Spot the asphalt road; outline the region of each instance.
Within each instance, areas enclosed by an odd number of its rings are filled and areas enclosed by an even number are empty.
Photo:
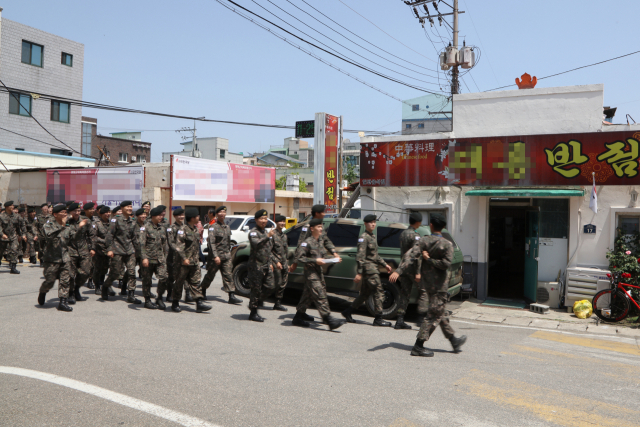
[[[320,323],[309,330],[291,326],[296,294],[289,296],[289,312],[261,311],[266,320],[263,324],[248,321],[247,300],[240,306],[226,305],[219,276],[210,289],[211,312],[198,314],[185,303],[181,314],[151,310],[128,304],[120,297],[102,303],[90,290],[82,288],[87,301],[76,303],[73,313],[57,312],[57,287],[49,293],[47,305],[38,307],[36,301],[42,270],[35,266],[21,266],[21,276],[9,275],[5,263],[0,271],[0,426],[300,426],[613,426],[640,426],[640,345],[632,339],[452,321],[456,331],[469,337],[462,353],[454,354],[439,330],[427,345],[437,353],[433,358],[409,357],[416,332],[373,327],[365,311],[353,316],[363,323],[345,326],[333,333]],[[345,303],[332,298],[333,310]]]

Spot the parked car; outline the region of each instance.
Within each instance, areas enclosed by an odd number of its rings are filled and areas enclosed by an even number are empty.
[[[357,243],[359,237],[364,231],[364,221],[357,219],[338,219],[324,217],[323,224],[328,235],[342,259],[341,263],[328,265],[323,267],[328,292],[356,297],[360,289],[360,284],[355,284]],[[408,228],[408,224],[400,223],[378,222],[375,231],[379,247],[379,254],[394,270],[400,264],[400,248],[399,239],[401,232]],[[237,293],[248,296],[251,291],[247,280],[248,262],[250,250],[248,242],[237,245],[232,251],[233,267],[233,276]],[[458,294],[461,289],[463,256],[457,244],[445,228],[442,233],[444,238],[452,242],[455,248],[453,262],[450,268],[451,276],[448,293],[452,296]],[[383,317],[388,319],[396,316],[398,308],[399,284],[388,282],[389,275],[380,267],[381,278],[385,291],[385,300],[383,306]],[[302,225],[298,225],[285,231],[288,238],[289,250],[288,256],[291,264],[295,252]],[[289,275],[288,288],[302,289],[304,284],[303,265],[298,265],[297,269]],[[430,234],[430,228],[423,226],[416,231],[422,236]],[[410,303],[415,304],[417,296],[417,286],[413,286]],[[373,296],[366,303],[367,310],[373,315]]]
[[[248,215],[228,215],[225,219],[225,223],[230,227],[232,235],[231,236],[231,244],[234,245],[248,241],[248,231],[255,227],[255,220],[254,216]],[[203,236],[203,240],[201,247],[203,253],[208,253],[207,241],[209,225],[204,228]],[[270,231],[276,225],[270,218],[266,229]]]

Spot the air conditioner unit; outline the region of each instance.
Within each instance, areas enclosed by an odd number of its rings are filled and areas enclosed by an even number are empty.
[[[144,163],[142,164],[146,163],[146,160],[142,160],[141,163]]]
[[[136,156],[132,156],[131,159],[132,162],[135,162],[136,160]]]
[[[565,300],[565,306],[572,307],[575,301],[586,299],[591,301],[594,295],[599,292],[610,287],[610,281],[607,275],[610,271],[597,268],[576,267],[574,268],[567,268],[566,273]]]
[[[560,308],[560,287],[558,282],[538,282],[537,295],[537,303],[546,305],[552,308]]]

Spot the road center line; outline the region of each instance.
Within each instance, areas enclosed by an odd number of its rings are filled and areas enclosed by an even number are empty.
[[[93,395],[118,404],[165,419],[186,427],[221,427],[219,426],[191,416],[167,409],[163,407],[131,397],[99,387],[75,380],[47,373],[32,370],[13,367],[0,366],[0,373],[20,376],[48,382]]]

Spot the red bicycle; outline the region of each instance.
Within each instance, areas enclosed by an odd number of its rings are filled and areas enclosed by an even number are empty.
[[[608,322],[619,322],[628,316],[630,309],[630,301],[640,310],[640,306],[627,288],[636,289],[640,290],[640,286],[633,285],[621,282],[621,279],[628,279],[632,275],[628,273],[618,273],[606,274],[610,279],[612,285],[611,289],[601,291],[595,295],[592,301],[593,312],[602,320]]]

